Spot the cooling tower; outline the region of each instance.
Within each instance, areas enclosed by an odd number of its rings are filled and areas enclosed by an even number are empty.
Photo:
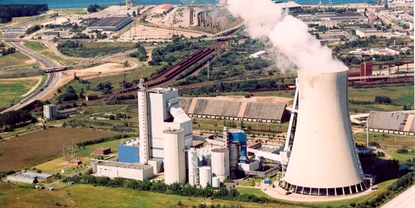
[[[350,194],[360,192],[366,189],[363,179],[363,172],[357,154],[354,141],[352,134],[348,109],[348,98],[347,94],[348,74],[347,70],[342,72],[318,73],[311,73],[299,72],[299,103],[298,116],[293,146],[285,178],[284,188],[288,189],[296,193],[310,195],[339,195]]]

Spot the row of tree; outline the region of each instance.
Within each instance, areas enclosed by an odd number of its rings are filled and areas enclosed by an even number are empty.
[[[0,23],[3,23],[10,22],[14,16],[15,17],[32,16],[37,15],[48,10],[48,8],[47,4],[2,4],[0,7]]]
[[[79,148],[84,147],[88,145],[96,144],[111,141],[118,140],[120,139],[129,137],[131,135],[125,135],[121,134],[123,135],[117,135],[109,137],[106,137],[98,139],[81,142],[79,142],[76,144],[78,147]]]
[[[31,115],[29,111],[25,110],[19,110],[17,111],[11,111],[0,114],[0,127],[9,128],[7,129],[13,130],[13,128],[21,124],[32,122],[36,122],[38,120]]]

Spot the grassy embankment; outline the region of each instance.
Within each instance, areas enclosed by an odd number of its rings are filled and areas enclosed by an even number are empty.
[[[97,131],[85,129],[59,128],[50,128],[52,129],[43,130],[9,139],[5,141],[0,142],[0,153],[3,155],[0,158],[0,171],[15,170],[33,166],[58,157],[62,152],[63,145],[68,145],[82,141],[86,141],[116,135],[117,133],[105,131]]]
[[[38,78],[40,77],[27,77],[29,78],[19,79],[0,79],[0,97],[3,99],[0,99],[0,108],[4,108],[8,107],[13,104],[15,104],[19,102],[24,98],[21,96],[28,92],[30,89],[38,83]]]

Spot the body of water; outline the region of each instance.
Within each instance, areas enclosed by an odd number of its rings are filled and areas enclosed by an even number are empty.
[[[0,0],[0,4],[48,4],[48,7],[52,9],[69,8],[87,8],[91,4],[95,4],[108,6],[115,5],[125,4],[125,0]],[[199,4],[212,4],[216,2],[216,0],[156,0],[135,0],[135,5],[149,5],[164,4],[168,3],[173,4],[188,4],[192,3]],[[362,3],[374,2],[374,0],[332,0],[333,5],[334,4]],[[319,3],[319,0],[297,0],[296,2],[302,5],[310,4],[314,5]],[[322,4],[328,4],[330,0],[322,0]]]

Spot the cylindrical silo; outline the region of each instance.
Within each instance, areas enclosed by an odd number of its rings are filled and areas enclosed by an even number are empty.
[[[212,184],[211,179],[212,181],[212,171],[211,167],[205,166],[199,168],[199,180],[200,186],[204,188],[205,187]]]
[[[185,152],[184,129],[171,129],[163,131],[164,149],[164,175],[166,184],[171,184],[175,182],[181,183],[185,183],[186,179],[185,164]]]
[[[334,72],[308,73],[299,71],[299,105],[295,136],[291,154],[285,177],[285,188],[301,194],[314,195],[339,195],[350,194],[360,192],[366,189],[365,184],[363,184],[363,173],[356,150],[351,128],[348,107],[348,96],[347,92],[348,80],[348,71]]]
[[[219,188],[220,186],[220,179],[217,177],[213,177],[212,180],[212,187]]]
[[[229,176],[229,169],[230,171],[229,164],[229,150],[226,148],[223,148],[219,149],[212,149],[211,152],[211,160],[212,174],[217,177],[219,177],[222,182]]]
[[[238,167],[239,151],[239,143],[234,143],[234,142],[229,145],[230,146],[229,159],[230,169],[230,173],[231,179],[234,179],[236,177],[235,174],[236,171]]]
[[[98,162],[97,160],[91,160],[91,164],[93,173],[96,173],[97,172],[97,168]]]
[[[197,185],[197,181],[198,175],[197,171],[198,167],[198,158],[196,150],[193,148],[191,148],[188,152],[188,162],[189,180],[189,184],[192,185]]]

